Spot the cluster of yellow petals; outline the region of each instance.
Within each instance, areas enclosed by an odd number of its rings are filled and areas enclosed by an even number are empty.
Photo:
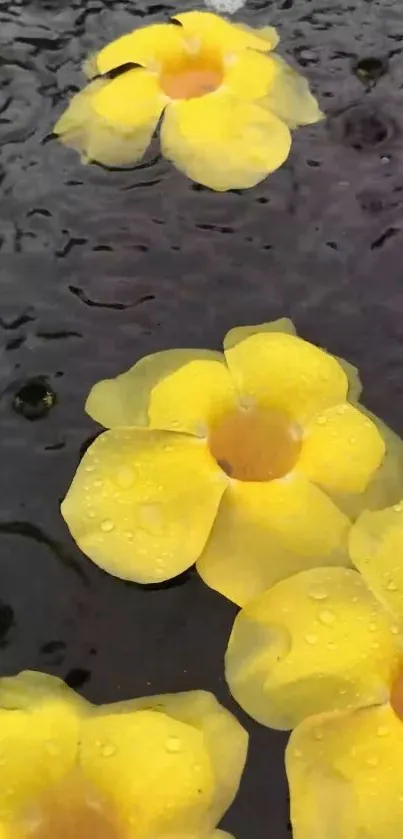
[[[57,678],[38,673],[26,672],[14,678],[0,678],[0,839],[149,839],[226,839],[231,837],[215,828],[235,796],[245,763],[248,737],[239,723],[207,692],[202,691],[156,696],[97,707],[77,696]]]
[[[163,154],[192,179],[218,191],[253,186],[279,167],[288,156],[291,144],[290,128],[317,122],[322,115],[306,81],[281,58],[270,54],[278,41],[277,33],[271,26],[255,30],[226,20],[212,13],[193,11],[177,15],[170,23],[154,24],[131,32],[106,46],[86,64],[87,73],[94,78],[85,89],[74,97],[54,129],[64,143],[80,152],[84,160],[92,160],[110,166],[133,164],[142,159],[162,116],[161,145]]]
[[[226,676],[233,695],[248,713],[263,724],[276,728],[294,728],[286,752],[286,763],[291,795],[291,811],[294,839],[315,839],[321,837],[342,839],[400,839],[403,821],[403,563],[403,506],[402,502],[385,509],[363,512],[351,529],[348,541],[352,568],[316,568],[301,573],[281,582],[246,605],[236,618],[226,656]]]
[[[163,582],[188,569],[194,562],[205,583],[241,606],[282,579],[314,566],[350,566],[346,542],[352,522],[362,510],[392,503],[402,493],[402,458],[400,442],[357,404],[361,387],[355,369],[295,335],[293,325],[285,319],[273,323],[232,329],[224,339],[224,353],[202,350],[167,350],[144,358],[117,378],[100,382],[91,390],[86,407],[89,415],[109,429],[95,440],[84,456],[62,506],[62,513],[79,548],[102,568],[119,577],[142,583]]]

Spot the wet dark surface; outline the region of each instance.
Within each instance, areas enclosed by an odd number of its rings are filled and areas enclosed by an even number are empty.
[[[65,529],[58,508],[84,447],[98,430],[82,410],[91,383],[127,368],[144,353],[179,345],[216,348],[229,327],[290,315],[302,334],[361,366],[367,404],[403,434],[403,216],[402,85],[403,11],[399,2],[367,0],[251,2],[236,18],[257,25],[272,23],[280,28],[282,54],[290,54],[310,79],[329,118],[326,123],[298,132],[288,164],[263,184],[246,193],[215,194],[191,184],[159,157],[157,144],[139,167],[126,172],[81,166],[77,157],[48,137],[69,96],[84,83],[79,66],[86,55],[119,33],[150,20],[163,20],[187,6],[120,2],[48,0],[0,1],[0,458],[0,661],[4,675],[30,667],[58,674],[93,701],[106,701],[148,693],[206,687],[232,707],[223,681],[222,660],[235,609],[189,573],[164,589],[146,590],[108,577],[80,555]],[[247,723],[252,736],[250,758],[240,794],[224,825],[242,839],[284,839],[288,836],[286,788],[283,767],[284,737]]]

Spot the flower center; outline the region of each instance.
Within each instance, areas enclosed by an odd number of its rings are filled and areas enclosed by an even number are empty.
[[[206,52],[201,52],[197,54],[187,54],[178,59],[165,61],[160,77],[160,84],[163,91],[172,99],[188,99],[200,97],[216,90],[222,82],[224,73],[222,62],[217,55],[212,55]]]
[[[28,839],[86,839],[124,839],[122,832],[112,814],[100,797],[95,795],[82,778],[75,777],[64,779],[60,784],[50,789],[26,811],[23,823],[25,831],[22,835]]]
[[[295,465],[301,446],[301,433],[299,427],[284,413],[276,410],[255,408],[240,409],[226,415],[209,432],[209,446],[211,453],[217,462],[228,475],[242,481],[268,481],[285,476]]]
[[[390,698],[390,702],[391,706],[395,713],[398,718],[403,721],[403,671],[400,671],[392,686]]]

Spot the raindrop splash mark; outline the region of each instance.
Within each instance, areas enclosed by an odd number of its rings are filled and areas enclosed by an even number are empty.
[[[91,676],[91,672],[87,669],[76,667],[78,668],[71,668],[68,672],[64,678],[64,680],[68,686],[73,689],[77,689],[81,687],[90,680]]]
[[[0,534],[22,536],[38,543],[46,545],[57,557],[64,565],[74,571],[81,579],[84,585],[89,586],[89,580],[85,572],[76,560],[66,552],[62,545],[56,540],[46,535],[42,529],[38,526],[25,521],[14,520],[10,522],[0,522]]]
[[[13,410],[27,419],[32,421],[44,418],[56,403],[57,399],[55,392],[50,387],[43,376],[26,382],[15,394],[12,403]]]
[[[388,70],[388,59],[368,56],[360,59],[353,65],[353,72],[362,83],[367,86],[374,86],[377,82]]]

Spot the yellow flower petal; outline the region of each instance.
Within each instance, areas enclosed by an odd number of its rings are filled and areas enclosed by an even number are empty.
[[[83,724],[81,732],[80,764],[84,773],[98,791],[110,800],[123,823],[131,825],[137,839],[147,839],[151,836],[182,836],[206,833],[214,828],[209,810],[214,800],[215,778],[211,759],[201,731],[160,711],[144,710],[133,713],[114,713],[113,708],[107,713],[89,717]]]
[[[375,425],[383,439],[386,448],[382,463],[371,479],[365,491],[359,495],[337,492],[329,492],[336,503],[353,521],[366,509],[377,510],[392,506],[400,502],[403,497],[403,442],[397,435],[374,415],[361,405],[356,404],[360,411]]]
[[[344,403],[317,414],[305,428],[301,452],[296,469],[309,479],[330,491],[362,493],[380,465],[385,452],[385,444],[375,425],[354,406]]]
[[[95,161],[108,166],[131,164],[137,162],[143,155],[151,140],[167,98],[162,94],[154,76],[144,70],[135,69],[111,81],[94,81],[72,99],[66,111],[56,124],[54,130],[64,144],[82,153],[86,159]],[[128,103],[135,102],[135,106],[129,108]]]
[[[272,27],[267,26],[260,29],[255,29],[242,24],[233,24],[215,14],[210,12],[191,11],[176,15],[173,20],[177,20],[182,24],[185,37],[193,39],[196,44],[201,40],[207,45],[227,53],[240,50],[253,49],[265,52],[274,48],[279,40],[276,30]]]
[[[348,389],[348,396],[349,402],[356,404],[360,397],[362,390],[362,383],[360,377],[359,370],[354,365],[342,358],[335,356],[335,357],[345,372],[348,379],[349,386]]]
[[[219,704],[213,694],[205,691],[193,691],[186,693],[180,693],[147,697],[127,703],[120,703],[114,706],[116,710],[128,708],[158,710],[171,717],[202,731],[205,745],[209,753],[215,778],[215,793],[210,808],[212,823],[217,824],[234,799],[246,760],[248,741],[247,733],[233,715]]]
[[[224,90],[233,96],[243,100],[252,101],[260,99],[267,95],[270,88],[273,84],[277,73],[277,66],[271,55],[267,55],[257,51],[251,50],[238,53],[225,70],[223,85]]]
[[[81,703],[57,678],[27,672],[16,678],[0,680],[0,820],[7,821],[25,810],[38,795],[61,778],[72,769],[76,761],[78,751],[79,727]]]
[[[368,585],[378,599],[386,608],[390,610],[397,620],[403,621],[403,565],[401,559],[403,555],[403,502],[383,511],[364,512],[357,521],[350,532],[349,546],[351,559],[366,581]]]
[[[166,23],[156,24],[140,28],[126,34],[106,45],[96,56],[97,73],[104,74],[127,63],[136,63],[153,70],[157,70],[162,61],[171,60],[176,57],[181,57],[186,49],[183,34],[179,27]]]
[[[282,165],[289,153],[291,142],[290,134],[287,126],[264,109],[252,103],[239,101],[222,93],[217,92],[200,98],[185,101],[177,100],[169,105],[165,112],[161,133],[162,153],[192,179],[217,191],[224,191],[233,188],[247,188],[253,186]]]
[[[263,332],[278,332],[292,335],[296,335],[296,330],[292,321],[287,318],[282,318],[272,322],[247,326],[233,327],[226,335],[223,342],[225,352],[234,346],[252,335]]]
[[[315,98],[310,91],[308,81],[291,67],[280,56],[274,55],[269,57],[273,65],[272,85],[265,95],[264,104],[271,112],[275,114],[291,128],[316,123],[324,117]]]
[[[310,420],[316,413],[345,401],[347,395],[348,383],[347,376],[336,359],[319,348],[296,336],[276,332],[254,334],[226,351],[226,359],[237,388],[240,394],[247,397],[261,407],[274,408],[286,412],[295,420],[303,424]]]
[[[235,409],[237,397],[222,354],[205,350],[179,350],[162,351],[143,358],[129,370],[113,379],[101,381],[93,387],[86,403],[86,411],[94,419],[107,427],[130,425],[148,425],[152,428],[185,432],[203,436],[206,432],[207,425],[223,413]]]
[[[315,568],[301,573],[281,582],[244,607],[235,620],[226,656],[226,676],[231,692],[238,703],[256,720],[270,727],[281,729],[293,728],[308,716],[326,711],[365,706],[383,701],[386,697],[401,660],[403,645],[403,638],[396,635],[393,620],[371,594],[361,577],[355,571],[342,568]]]
[[[219,503],[226,486],[226,478],[209,453],[206,445],[192,437],[164,432],[125,428],[106,432],[96,439],[82,460],[61,509],[73,537],[83,552],[101,567],[118,577],[143,583],[159,582],[172,578],[191,566],[201,553],[214,520]]]
[[[376,708],[370,708],[350,714],[331,714],[307,720],[292,733],[286,752],[286,763],[291,795],[291,815],[294,839],[318,839],[322,837],[350,839],[400,839],[403,819],[403,775],[401,769],[403,746],[403,724],[395,715],[389,705]]]
[[[318,565],[349,564],[346,546],[346,535],[350,522],[321,491],[301,478],[294,475],[288,479],[268,482],[232,482],[223,499],[208,541],[197,563],[197,570],[205,583],[239,605],[243,605],[275,583],[305,569]]]
[[[202,436],[206,434],[206,426],[222,414],[236,409],[237,397],[222,353],[205,350],[167,350],[144,357],[127,371],[114,379],[106,379],[93,387],[86,403],[86,411],[95,420],[108,428],[125,425],[144,425],[169,431],[181,431]]]

